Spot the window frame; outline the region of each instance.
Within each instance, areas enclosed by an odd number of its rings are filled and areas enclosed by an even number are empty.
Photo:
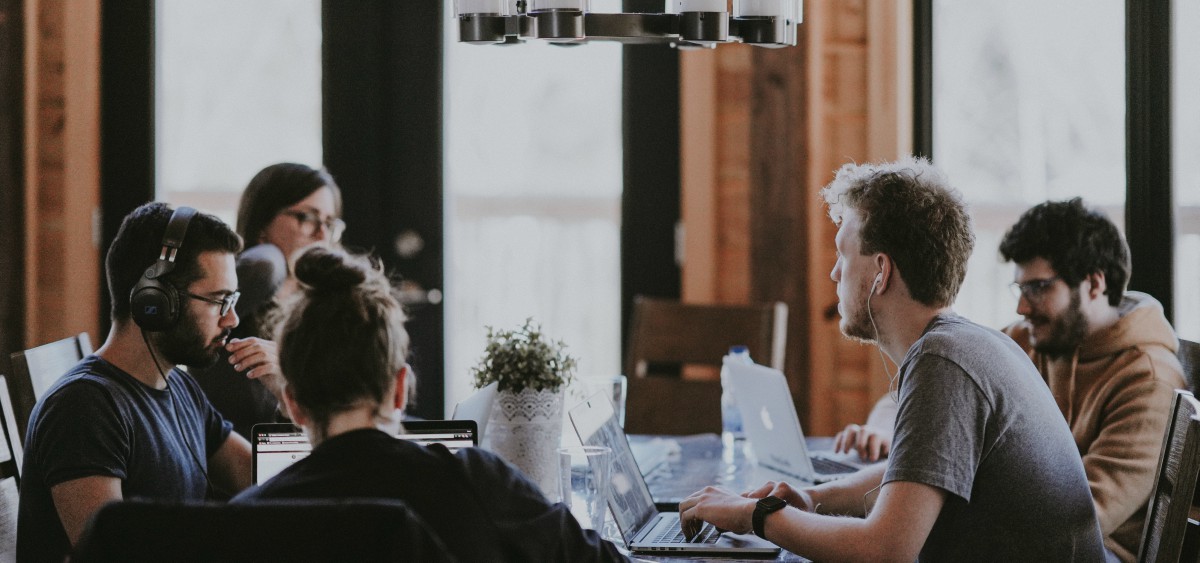
[[[1172,322],[1174,314],[1174,291],[1175,229],[1171,169],[1171,56],[1172,50],[1171,21],[1171,0],[1126,0],[1126,49],[1126,174],[1125,229],[1133,266],[1128,289],[1152,294],[1162,303],[1167,319]],[[936,161],[933,151],[933,66],[933,0],[913,0],[914,152]]]

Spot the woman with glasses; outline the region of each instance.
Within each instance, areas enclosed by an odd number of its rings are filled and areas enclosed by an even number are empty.
[[[236,230],[247,248],[238,258],[237,271],[241,296],[235,308],[242,322],[234,331],[221,360],[211,368],[195,371],[194,375],[214,406],[233,423],[236,431],[248,437],[253,424],[280,419],[276,390],[269,389],[279,381],[277,351],[262,325],[276,298],[289,293],[295,285],[289,263],[299,250],[315,244],[337,244],[344,230],[340,189],[327,171],[293,163],[279,163],[264,168],[254,176],[242,194],[238,209]]]

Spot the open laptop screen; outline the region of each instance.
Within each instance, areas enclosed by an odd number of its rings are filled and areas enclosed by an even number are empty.
[[[621,427],[610,399],[602,390],[596,393],[569,411],[569,416],[582,443],[589,446],[604,446],[612,449],[613,457],[610,473],[611,490],[608,504],[623,535],[634,533],[657,514],[653,500]],[[631,542],[634,537],[625,537],[626,542]]]
[[[291,423],[266,423],[255,425],[252,430],[253,470],[254,483],[259,484],[269,479],[293,463],[307,456],[312,450],[311,444],[301,428]],[[478,445],[478,435],[476,423],[470,420],[460,421],[440,420],[404,421],[405,433],[396,436],[425,445],[436,443],[444,444],[451,452]]]

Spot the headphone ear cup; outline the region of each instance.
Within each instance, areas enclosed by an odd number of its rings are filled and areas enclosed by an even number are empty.
[[[130,295],[131,316],[137,325],[147,331],[158,332],[168,330],[177,322],[179,315],[179,302],[178,295],[173,286],[165,284],[156,279],[148,277],[155,268],[151,267],[134,288]]]

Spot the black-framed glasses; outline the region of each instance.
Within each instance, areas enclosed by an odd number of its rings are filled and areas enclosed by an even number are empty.
[[[240,297],[240,290],[226,295],[221,300],[194,294],[184,290],[177,290],[180,294],[190,298],[220,306],[220,316],[224,317],[233,309]]]
[[[310,237],[315,236],[319,228],[323,226],[328,234],[328,237],[331,242],[338,242],[345,228],[345,224],[342,219],[334,217],[330,217],[322,219],[319,213],[313,211],[293,210],[285,210],[280,213],[295,218],[298,222],[304,235]]]
[[[1053,277],[1031,280],[1024,282],[1014,282],[1009,285],[1013,295],[1019,300],[1023,297],[1031,303],[1040,303],[1048,290],[1055,282],[1061,279],[1058,275]]]

